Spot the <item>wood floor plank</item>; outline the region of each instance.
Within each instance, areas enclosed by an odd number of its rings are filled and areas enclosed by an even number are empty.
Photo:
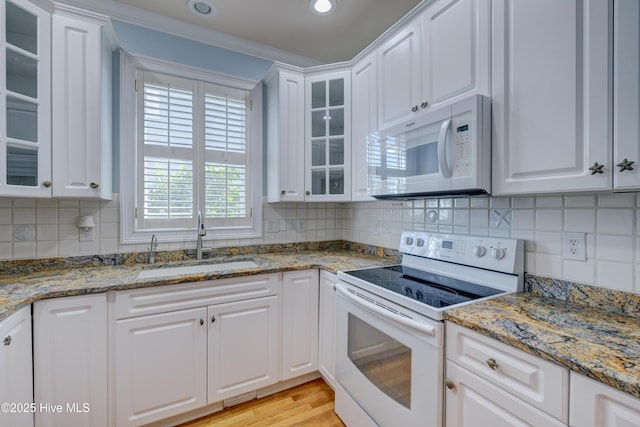
[[[261,427],[274,426],[287,427],[291,426],[344,427],[343,423],[335,413],[334,392],[322,379],[316,379],[293,388],[279,392],[263,398],[243,403],[202,418],[181,425],[178,427]]]

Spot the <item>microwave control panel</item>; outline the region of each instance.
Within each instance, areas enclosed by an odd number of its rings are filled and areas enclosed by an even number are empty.
[[[472,162],[473,156],[472,125],[472,121],[469,114],[464,114],[453,118],[452,123],[452,135],[453,151],[452,156],[454,160],[452,173],[454,177],[459,177],[470,176],[473,172],[473,166]]]

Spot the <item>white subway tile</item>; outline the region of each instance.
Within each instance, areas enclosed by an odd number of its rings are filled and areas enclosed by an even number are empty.
[[[534,213],[533,209],[513,209],[511,212],[511,225],[512,229],[519,229],[534,230]]]
[[[633,273],[634,269],[632,264],[608,261],[597,261],[597,273],[595,285],[608,288],[630,291],[634,290],[633,277]]]
[[[598,196],[598,207],[613,208],[631,208],[635,206],[636,202],[635,195],[629,194],[602,194]]]
[[[597,234],[609,234],[632,235],[634,228],[634,213],[632,209],[597,209]]]
[[[562,260],[559,255],[555,255],[543,253],[536,252],[535,263],[535,270],[530,273],[542,276],[554,278],[562,278]]]
[[[539,253],[551,254],[556,255],[561,255],[562,251],[562,237],[561,233],[550,232],[536,231],[535,234],[535,251]]]
[[[602,260],[633,263],[633,249],[634,241],[633,237],[622,236],[604,235],[601,234],[596,237],[597,259]]]
[[[594,195],[566,195],[564,198],[564,203],[566,208],[594,208],[596,205],[596,199]]]
[[[532,197],[512,197],[511,202],[511,207],[514,209],[529,209],[534,208],[534,198]]]
[[[572,281],[584,284],[594,284],[595,280],[595,261],[593,260],[582,261],[570,260],[563,260],[563,279],[565,280]]]
[[[565,209],[564,214],[564,224],[563,231],[594,233],[595,231],[595,209]]]
[[[536,212],[536,221],[535,228],[536,230],[551,231],[562,231],[562,211],[555,209],[538,209]]]
[[[563,200],[562,196],[540,196],[536,198],[536,206],[539,208],[560,208],[563,204]]]

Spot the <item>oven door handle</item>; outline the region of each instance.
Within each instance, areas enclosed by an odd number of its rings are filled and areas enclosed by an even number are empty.
[[[436,329],[435,327],[422,324],[413,320],[398,316],[387,310],[366,302],[356,296],[353,295],[339,286],[336,287],[339,294],[353,303],[373,313],[406,326],[427,335],[434,336],[436,335]]]

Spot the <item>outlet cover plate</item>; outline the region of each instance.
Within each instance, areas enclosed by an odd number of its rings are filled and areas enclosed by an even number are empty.
[[[562,259],[569,260],[586,261],[586,233],[578,232],[564,232],[562,235]]]

